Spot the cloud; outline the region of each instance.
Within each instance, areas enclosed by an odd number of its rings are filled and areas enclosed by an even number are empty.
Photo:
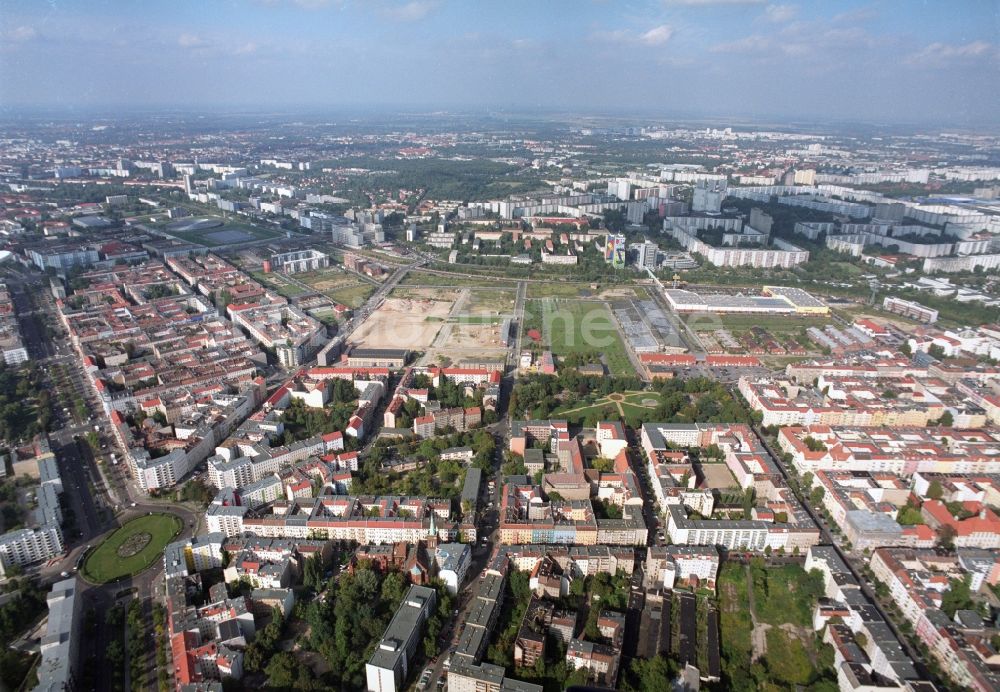
[[[11,42],[24,42],[33,39],[37,36],[37,32],[33,27],[22,25],[10,30],[0,33],[0,36],[4,39]]]
[[[773,4],[766,7],[764,11],[764,18],[768,21],[774,23],[782,23],[787,22],[794,18],[798,12],[798,7],[794,5],[789,5]]]
[[[807,58],[812,62],[827,62],[833,57],[857,56],[881,44],[863,29],[855,26],[827,28],[820,22],[790,22],[776,30],[752,34],[739,39],[714,45],[708,49],[713,53],[751,56],[764,60],[772,60],[784,57]],[[881,45],[887,43],[883,38]]]
[[[874,19],[878,16],[878,12],[873,7],[862,7],[856,9],[841,13],[833,16],[830,21],[833,23],[845,22],[843,23],[861,23],[870,21]]]
[[[757,54],[769,51],[773,45],[772,41],[766,37],[755,34],[730,42],[715,45],[710,48],[710,52],[719,53],[744,54]]]
[[[258,45],[253,42],[249,42],[237,47],[233,51],[234,55],[248,55],[254,53],[258,50]]]
[[[637,43],[648,46],[658,46],[666,43],[674,36],[674,29],[669,25],[660,25],[641,33],[636,33],[629,30],[621,29],[595,32],[590,36],[595,40],[608,43],[631,44]]]
[[[652,46],[665,44],[670,40],[674,32],[673,28],[668,25],[660,25],[643,33],[639,37],[639,41],[646,45]]]
[[[395,21],[404,22],[415,22],[423,19],[437,7],[438,3],[432,0],[411,0],[410,2],[400,5],[382,8],[381,13],[386,17]]]
[[[751,5],[763,5],[767,0],[662,0],[664,5],[673,6],[701,7],[718,6]]]
[[[291,5],[306,10],[319,10],[333,4],[333,0],[256,0],[262,4],[270,6]],[[335,4],[342,5],[343,0],[337,0]]]
[[[601,31],[595,32],[591,35],[593,39],[600,41],[614,43],[624,43],[632,40],[632,33],[626,30],[620,29],[619,30]]]
[[[907,56],[903,61],[910,66],[931,67],[944,67],[955,63],[996,60],[1000,59],[1000,49],[994,44],[981,40],[977,40],[966,44],[958,45],[937,42],[930,44],[924,48]]]
[[[197,35],[189,33],[179,35],[177,43],[183,48],[201,48],[207,46],[209,42],[205,39]]]

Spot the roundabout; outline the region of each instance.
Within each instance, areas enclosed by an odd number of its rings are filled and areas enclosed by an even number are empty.
[[[127,522],[107,537],[88,557],[81,571],[82,576],[88,581],[98,584],[107,583],[138,574],[152,565],[161,555],[165,547],[181,533],[184,524],[178,517],[167,514],[154,513],[138,517]]]

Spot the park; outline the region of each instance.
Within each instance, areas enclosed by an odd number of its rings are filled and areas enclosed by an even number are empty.
[[[162,553],[167,544],[179,534],[183,525],[180,519],[171,515],[154,513],[130,520],[105,539],[86,560],[83,569],[83,576],[89,581],[96,583],[106,583],[137,574],[148,568]]]

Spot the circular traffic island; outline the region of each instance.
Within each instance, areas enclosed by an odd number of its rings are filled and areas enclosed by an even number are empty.
[[[107,583],[138,574],[146,569],[158,559],[166,546],[182,531],[183,523],[180,519],[172,515],[155,513],[130,520],[105,539],[88,557],[82,569],[83,577],[94,583]]]

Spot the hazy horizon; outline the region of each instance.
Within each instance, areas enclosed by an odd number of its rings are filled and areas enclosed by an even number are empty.
[[[229,0],[217,3],[38,2],[7,0],[0,9],[0,102],[4,112],[201,111],[309,112],[350,109],[406,109],[628,115],[698,119],[784,119],[890,124],[989,125],[1000,107],[1000,3],[989,0],[919,4],[897,0],[827,4],[763,2],[759,0],[651,0],[643,2],[462,3],[451,0],[372,1],[326,0]]]

